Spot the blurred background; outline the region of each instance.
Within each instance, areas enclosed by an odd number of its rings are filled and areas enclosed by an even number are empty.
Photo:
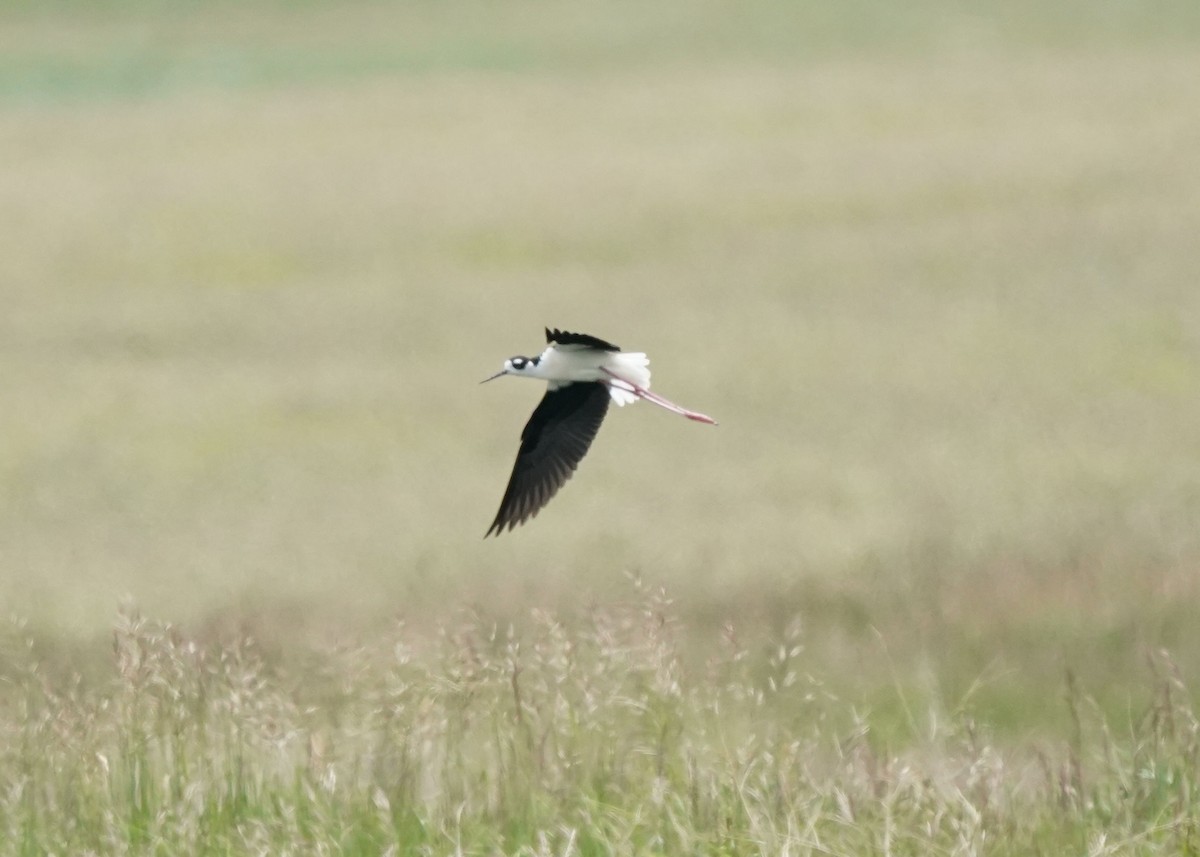
[[[1200,666],[1197,565],[1200,547],[1200,9],[1194,0],[1010,2],[453,0],[442,2],[58,2],[4,3],[0,27],[0,604],[50,639],[83,646],[106,634],[122,601],[198,630],[243,627],[283,649],[314,638],[353,638],[397,617],[432,627],[464,608],[503,620],[534,605],[571,611],[629,596],[631,574],[670,593],[698,640],[731,623],[749,633],[799,624],[812,665],[865,702],[898,686],[955,702],[968,693],[998,728],[1029,729],[1054,716],[1043,702],[1073,669],[1105,703],[1127,705],[1148,651],[1168,647],[1187,669]],[[484,542],[540,385],[513,379],[478,387],[509,355],[538,353],[544,325],[588,332],[651,355],[656,390],[722,421],[714,430],[645,406],[614,410],[576,477],[532,524]]]

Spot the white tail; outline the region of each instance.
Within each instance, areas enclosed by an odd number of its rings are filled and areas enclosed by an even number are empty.
[[[614,353],[607,362],[606,370],[620,380],[628,382],[628,386],[610,382],[609,390],[612,399],[619,407],[635,402],[640,398],[635,389],[649,389],[651,374],[648,368],[649,361],[645,353]]]

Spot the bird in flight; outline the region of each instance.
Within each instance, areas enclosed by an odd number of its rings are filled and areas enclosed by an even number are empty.
[[[497,514],[485,537],[509,530],[537,515],[571,476],[592,442],[606,414],[610,400],[622,406],[644,399],[694,421],[717,425],[711,417],[681,407],[650,391],[649,361],[644,353],[621,352],[619,347],[594,336],[546,328],[547,348],[537,357],[515,356],[505,361],[502,370],[480,383],[511,375],[547,381],[547,391],[522,431],[520,448]]]

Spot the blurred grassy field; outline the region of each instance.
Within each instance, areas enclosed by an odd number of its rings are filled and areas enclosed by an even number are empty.
[[[122,600],[205,633],[244,627],[284,652],[315,640],[363,637],[396,615],[433,628],[466,606],[503,620],[533,605],[568,609],[625,597],[627,572],[668,588],[698,638],[724,624],[777,631],[799,618],[811,663],[861,706],[898,706],[896,688],[955,707],[965,696],[999,732],[1068,728],[1058,697],[1066,668],[1115,711],[1151,693],[1139,683],[1147,651],[1169,647],[1185,671],[1200,669],[1196,566],[1200,553],[1200,12],[1193,2],[831,4],[632,2],[194,4],[6,4],[0,20],[0,559],[0,602],[54,644],[85,646],[107,630]],[[712,431],[643,406],[614,412],[576,478],[533,524],[495,541],[480,540],[498,504],[521,427],[541,390],[521,380],[477,387],[510,354],[536,352],[544,325],[588,331],[652,355],[657,390],[722,420]]]

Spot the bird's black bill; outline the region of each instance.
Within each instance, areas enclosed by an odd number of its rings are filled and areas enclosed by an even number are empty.
[[[482,384],[500,377],[508,373],[503,370],[502,371],[494,375],[487,378],[480,382]]]

